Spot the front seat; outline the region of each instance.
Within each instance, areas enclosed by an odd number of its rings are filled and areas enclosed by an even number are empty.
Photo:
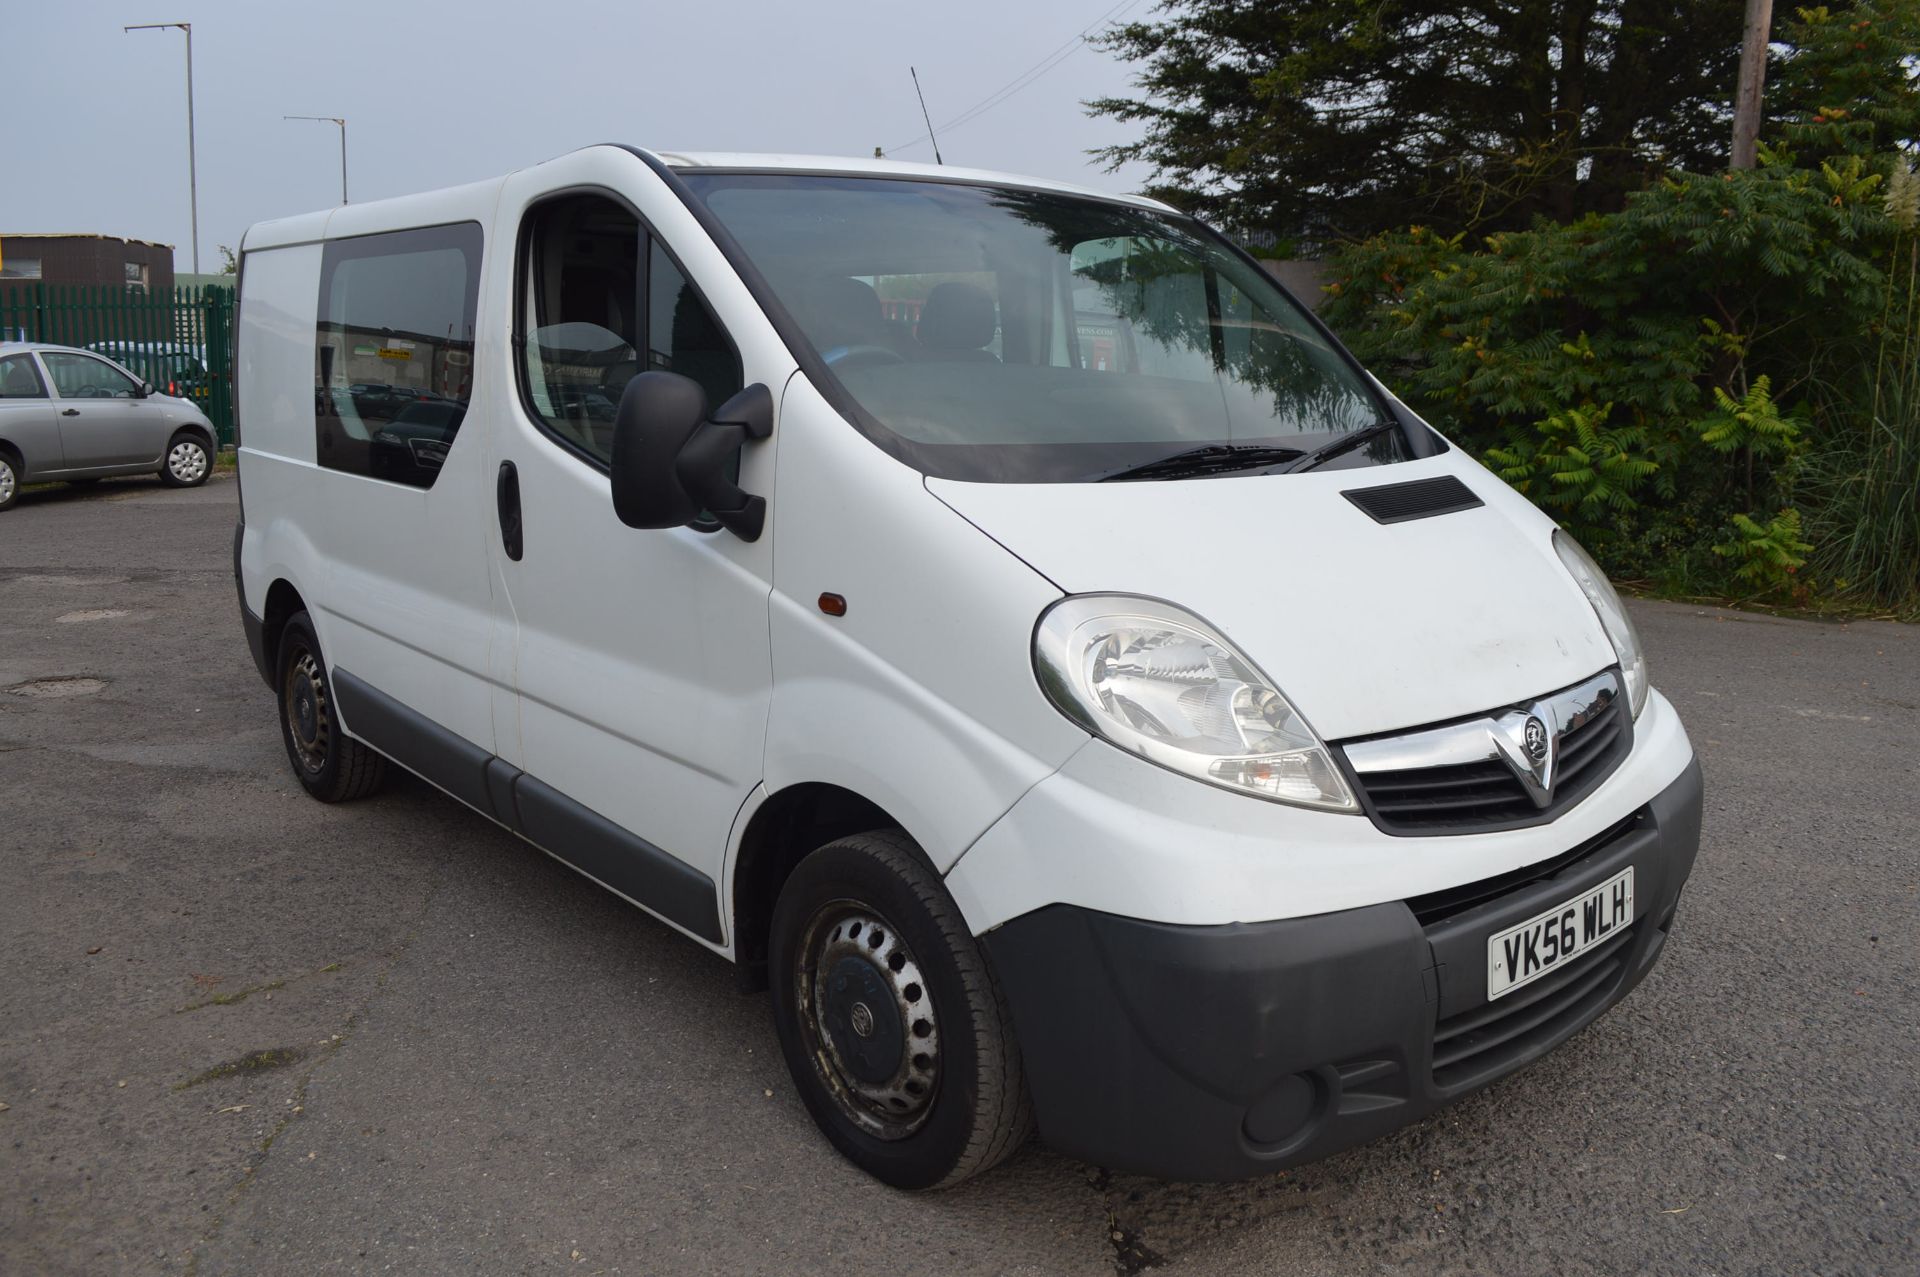
[[[949,281],[932,288],[921,312],[916,336],[925,359],[943,361],[999,362],[997,356],[984,348],[992,341],[997,330],[996,305],[991,295],[975,285]]]
[[[858,346],[888,345],[888,329],[878,295],[871,284],[842,275],[811,280],[802,294],[803,325],[816,346],[830,360],[839,352]]]

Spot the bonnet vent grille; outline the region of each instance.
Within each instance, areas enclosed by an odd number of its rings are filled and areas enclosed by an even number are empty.
[[[1448,475],[1434,478],[1389,485],[1343,491],[1344,496],[1378,523],[1388,524],[1435,516],[1482,506],[1483,502],[1458,478]]]

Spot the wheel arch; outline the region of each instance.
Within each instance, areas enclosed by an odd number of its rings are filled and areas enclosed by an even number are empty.
[[[198,421],[188,420],[175,425],[169,437],[169,450],[171,446],[171,441],[183,434],[190,434],[201,440],[208,450],[210,464],[218,454],[219,446],[215,432],[209,426]]]
[[[741,836],[732,871],[732,929],[737,983],[747,992],[765,989],[768,943],[774,905],[788,877],[807,854],[838,838],[879,829],[903,829],[902,823],[876,803],[843,786],[818,782],[792,783],[770,795],[753,810]]]
[[[262,616],[262,628],[264,648],[270,665],[277,661],[281,635],[288,620],[297,613],[308,610],[306,603],[295,586],[284,577],[277,577],[268,588]]]

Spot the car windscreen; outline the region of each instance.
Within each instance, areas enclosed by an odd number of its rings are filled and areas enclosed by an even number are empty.
[[[822,388],[887,450],[932,476],[1007,482],[1089,481],[1148,467],[1166,458],[1202,453],[1271,466],[1327,448],[1345,434],[1366,430],[1370,436],[1326,459],[1330,468],[1385,464],[1410,456],[1404,433],[1370,429],[1391,418],[1390,408],[1358,369],[1264,273],[1192,221],[1141,206],[1049,192],[928,180],[695,171],[680,176],[732,235],[794,321],[832,384]]]

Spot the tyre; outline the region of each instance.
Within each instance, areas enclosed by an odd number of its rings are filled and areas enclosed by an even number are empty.
[[[809,1112],[830,1141],[851,1161],[886,1184],[906,1190],[947,1187],[999,1164],[1027,1139],[1033,1124],[1010,1015],[986,959],[941,882],[904,833],[881,831],[839,839],[809,854],[789,876],[776,903],[770,938],[771,989],[775,1022],[787,1066]]]
[[[308,793],[323,802],[333,803],[365,797],[377,791],[385,781],[387,761],[367,746],[344,735],[339,728],[330,684],[321,651],[308,614],[304,610],[291,616],[282,631],[277,668],[282,735],[293,770]]]
[[[17,502],[21,486],[19,464],[16,458],[9,452],[0,449],[0,511],[8,510]]]
[[[200,436],[187,430],[175,434],[168,444],[160,473],[161,482],[168,487],[194,487],[205,483],[212,472],[212,459],[205,440]]]

